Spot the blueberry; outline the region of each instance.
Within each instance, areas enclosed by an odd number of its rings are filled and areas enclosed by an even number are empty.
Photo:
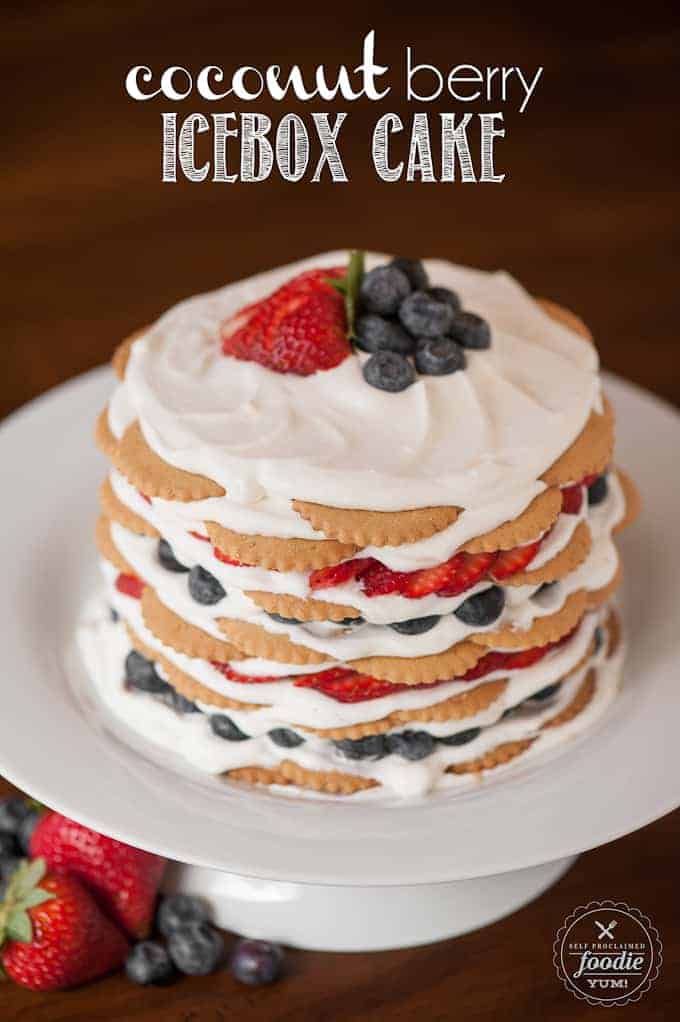
[[[226,714],[214,714],[210,716],[210,726],[212,731],[216,736],[229,741],[241,741],[246,740],[250,737],[240,730],[236,724]]]
[[[363,374],[367,383],[375,388],[390,392],[401,392],[415,382],[416,376],[413,366],[404,356],[392,351],[378,351],[367,360],[363,367]]]
[[[174,966],[167,950],[159,942],[152,940],[147,940],[134,945],[125,962],[125,972],[128,979],[133,982],[140,985],[160,984],[167,983],[175,974]]]
[[[447,333],[464,348],[481,350],[489,348],[491,343],[491,332],[488,324],[484,319],[473,313],[460,311],[454,315]]]
[[[270,612],[265,612],[271,619],[279,623],[286,624],[290,624],[297,625],[302,622],[298,619],[283,616],[276,613]]]
[[[119,620],[119,615],[117,611],[116,611],[114,607],[110,607],[109,610],[110,618],[113,623],[117,623]]]
[[[156,928],[166,938],[178,929],[189,923],[209,922],[209,911],[205,902],[200,898],[184,894],[173,894],[161,899],[156,916]]]
[[[440,615],[432,615],[424,617],[397,622],[392,623],[389,627],[401,634],[410,635],[418,635],[428,631],[434,627],[440,620]]]
[[[589,506],[595,506],[603,502],[608,497],[609,486],[607,476],[602,474],[589,486],[587,491],[588,495],[588,502]]]
[[[20,796],[10,796],[0,800],[0,833],[6,833],[16,836],[19,826],[23,820],[33,812],[32,807],[26,799]]]
[[[160,539],[158,544],[157,553],[158,559],[161,565],[166,569],[172,572],[179,573],[185,573],[189,571],[189,568],[178,561],[175,557],[171,545],[164,539]]]
[[[428,288],[429,280],[428,275],[421,260],[413,259],[405,257],[397,257],[391,260],[390,266],[396,267],[405,274],[413,290]]]
[[[181,715],[200,712],[197,706],[178,692],[170,685],[166,685],[165,689],[161,692],[156,694],[158,699],[174,711]]]
[[[466,364],[465,354],[460,346],[450,338],[444,337],[435,337],[421,339],[417,345],[415,355],[415,365],[418,372],[424,375],[447,375],[464,369]]]
[[[542,702],[551,699],[559,690],[561,686],[561,682],[557,682],[542,689],[530,696],[527,701],[533,702],[534,701]]]
[[[357,626],[364,623],[364,619],[361,615],[357,617],[350,617],[344,618],[337,622],[334,623],[344,626]]]
[[[0,855],[0,901],[2,901],[4,894],[9,883],[16,870],[23,860],[18,856],[9,854],[7,855]]]
[[[381,266],[367,272],[363,277],[359,293],[362,309],[366,312],[384,316],[394,315],[401,303],[411,291],[411,285],[407,276],[402,270],[395,266]]]
[[[444,302],[450,306],[454,312],[460,311],[461,305],[460,299],[456,292],[448,288],[440,286],[436,286],[426,288],[426,293],[440,302]]]
[[[278,945],[259,940],[240,939],[237,943],[231,955],[229,962],[229,968],[234,978],[243,983],[250,985],[262,985],[271,983],[277,979],[281,972],[284,959],[283,951]]]
[[[268,736],[274,744],[284,748],[294,748],[304,743],[305,739],[288,728],[275,728],[268,732]]]
[[[440,743],[449,746],[458,746],[466,744],[476,739],[481,732],[481,727],[475,727],[446,736],[437,738]]]
[[[389,350],[406,355],[412,352],[414,344],[413,340],[398,323],[373,314],[359,316],[355,325],[355,338],[356,344],[361,350],[373,353],[380,350]]]
[[[19,824],[16,834],[16,842],[21,853],[28,855],[30,850],[30,841],[40,817],[40,812],[33,808],[22,820]]]
[[[399,308],[399,320],[405,328],[413,337],[420,338],[439,337],[448,333],[454,317],[454,313],[450,305],[446,302],[439,301],[426,292],[421,290],[414,292],[404,299]]]
[[[388,752],[384,735],[371,735],[358,739],[342,739],[333,741],[335,748],[345,757],[352,760],[377,759],[384,757]]]
[[[594,649],[593,651],[595,655],[601,648],[604,641],[604,635],[602,627],[596,626],[594,633]]]
[[[16,856],[18,851],[18,844],[14,835],[6,832],[0,832],[0,860],[9,856]]]
[[[503,589],[498,586],[493,586],[468,598],[454,611],[454,615],[465,625],[477,627],[484,627],[490,625],[496,621],[504,609],[505,597]]]
[[[129,686],[144,692],[156,694],[166,691],[169,687],[167,683],[161,679],[156,670],[154,663],[143,656],[134,649],[127,656],[125,662],[125,677]]]
[[[203,976],[214,972],[222,960],[224,953],[224,944],[222,936],[206,921],[192,921],[176,928],[170,935],[168,941],[168,949],[171,959],[178,970],[186,975]]]
[[[195,601],[204,605],[212,605],[217,603],[226,596],[226,591],[214,576],[200,566],[196,565],[190,569],[188,580],[188,586],[190,594]]]
[[[388,735],[386,739],[388,752],[397,754],[410,761],[418,761],[428,756],[433,752],[435,745],[435,738],[427,732],[406,730],[400,733]]]

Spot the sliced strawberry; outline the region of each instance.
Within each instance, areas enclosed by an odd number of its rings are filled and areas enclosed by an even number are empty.
[[[393,571],[381,563],[376,561],[370,568],[361,575],[361,586],[364,593],[370,597],[390,594],[402,591],[402,587],[408,579],[409,573]]]
[[[566,514],[579,514],[583,503],[583,484],[577,484],[569,487],[562,488],[562,506],[561,511]]]
[[[222,562],[234,566],[240,566],[247,567],[251,566],[237,560],[229,557],[221,551],[217,547],[213,547],[213,553],[216,558]]]
[[[253,676],[244,674],[236,671],[227,663],[215,661],[211,661],[212,666],[218,670],[226,679],[241,683],[252,684],[270,682],[275,682],[283,680],[281,677],[271,676]]]
[[[137,492],[142,499],[150,505],[151,505],[152,502],[150,497],[145,494],[141,491],[138,490]]]
[[[458,680],[471,681],[485,676],[497,670],[517,670],[531,666],[547,655],[550,651],[563,645],[572,638],[578,627],[574,629],[557,641],[540,646],[514,652],[492,651],[481,658],[474,667]]]
[[[525,568],[535,556],[541,544],[542,538],[532,543],[516,547],[510,550],[499,552],[494,563],[490,573],[494,580],[499,581],[517,573]]]
[[[379,563],[372,558],[359,558],[345,561],[335,565],[314,571],[310,574],[309,581],[310,588],[313,590],[330,588],[344,584],[357,578],[374,565]]]
[[[339,702],[346,703],[353,703],[365,701],[402,691],[408,687],[402,684],[395,684],[374,678],[349,669],[341,668],[332,668],[325,671],[314,674],[299,676],[294,680],[295,686],[315,689]]]
[[[297,276],[264,299],[243,309],[223,325],[221,332],[223,353],[241,360],[256,362],[277,372],[307,376],[319,370],[328,370],[340,364],[352,352],[347,336],[347,322],[344,298],[329,282],[329,278],[342,278],[346,272],[343,267],[307,271]]]
[[[456,596],[465,591],[475,584],[492,569],[495,564],[497,556],[495,552],[474,554],[463,552],[454,557],[449,563],[456,562],[455,567],[452,571],[448,582],[437,590],[438,595],[444,597]]]
[[[597,473],[586,475],[581,481],[579,485],[589,487],[599,478],[599,474]]]
[[[136,576],[124,573],[120,573],[117,577],[115,583],[115,588],[123,594],[136,599],[140,599],[146,584]]]
[[[190,535],[195,538],[202,541],[209,542],[209,537],[198,532],[193,530],[188,530]]]

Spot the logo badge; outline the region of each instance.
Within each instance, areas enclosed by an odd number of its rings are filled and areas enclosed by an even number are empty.
[[[555,937],[553,960],[558,976],[566,988],[575,996],[592,1006],[623,1005],[637,1001],[649,990],[659,973],[662,962],[662,944],[657,930],[645,915],[623,902],[594,901],[576,909],[565,921]]]

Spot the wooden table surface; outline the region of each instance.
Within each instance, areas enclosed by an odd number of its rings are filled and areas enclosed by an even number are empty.
[[[404,5],[373,4],[369,24],[359,5],[299,5],[295,11],[244,4],[63,3],[6,5],[2,28],[4,89],[10,115],[3,124],[0,211],[3,232],[0,415],[106,358],[120,338],[182,297],[314,251],[350,246],[447,257],[487,268],[507,267],[532,290],[576,309],[593,328],[606,366],[674,402],[680,402],[677,263],[680,196],[672,150],[679,22],[670,5],[564,7],[486,4],[477,15],[459,11],[422,17]],[[290,953],[290,975],[270,990],[239,988],[225,973],[162,990],[139,990],[117,977],[71,994],[40,996],[4,985],[0,991],[2,1022],[67,1022],[104,1019],[175,1022],[220,1022],[227,1019],[325,1020],[572,1019],[589,1012],[562,989],[550,964],[553,935],[568,912],[590,899],[624,899],[650,915],[665,941],[665,964],[655,989],[637,1006],[610,1010],[607,1017],[668,1018],[680,994],[680,926],[677,889],[680,818],[678,812],[631,836],[583,856],[562,881],[540,900],[498,924],[452,942],[415,950],[369,955]],[[447,68],[459,63],[544,65],[544,76],[525,114],[505,107],[506,138],[498,149],[504,184],[388,184],[378,181],[368,159],[371,125],[386,108],[409,114],[399,98],[379,110],[368,102],[333,106],[350,112],[342,150],[350,183],[287,184],[274,177],[262,184],[163,184],[160,180],[160,113],[169,103],[133,103],[121,85],[129,66],[270,65],[359,64],[361,38],[371,27],[377,31],[378,58],[397,67],[408,42],[419,60]],[[192,99],[178,106],[181,113],[233,109]],[[259,100],[255,108],[280,117],[276,105]],[[452,100],[427,111],[462,110]]]

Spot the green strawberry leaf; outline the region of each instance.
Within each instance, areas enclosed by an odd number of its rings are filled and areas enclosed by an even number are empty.
[[[46,871],[46,864],[44,859],[39,858],[30,862],[24,861],[19,867],[12,881],[12,893],[14,898],[17,902],[21,901],[35,888],[45,875]]]
[[[54,898],[55,894],[38,887],[36,887],[23,898],[21,904],[24,909],[28,909],[39,906],[45,902]]]
[[[28,913],[23,910],[16,910],[10,916],[7,921],[6,930],[6,935],[9,939],[23,943],[30,943],[32,939],[32,928],[30,919]]]

